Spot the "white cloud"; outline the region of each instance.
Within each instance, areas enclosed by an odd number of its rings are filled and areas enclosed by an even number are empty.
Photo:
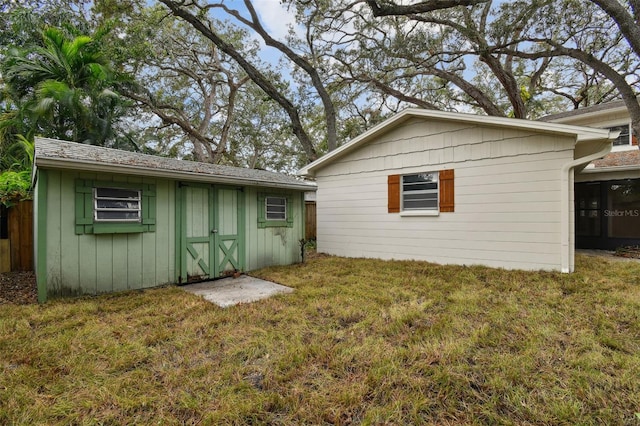
[[[296,32],[303,31],[296,25],[295,18],[295,13],[291,10],[287,10],[286,6],[281,4],[279,0],[254,0],[253,5],[259,16],[263,25],[272,37],[280,41],[285,41],[290,29],[288,28],[293,27]]]

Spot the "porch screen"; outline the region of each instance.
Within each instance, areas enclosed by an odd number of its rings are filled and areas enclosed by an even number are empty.
[[[608,220],[608,236],[616,238],[640,238],[640,182],[629,181],[621,183],[611,183],[607,184],[608,199],[604,215]]]

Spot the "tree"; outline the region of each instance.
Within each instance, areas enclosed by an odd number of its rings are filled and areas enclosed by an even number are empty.
[[[314,63],[312,55],[303,55],[298,53],[289,45],[277,40],[268,33],[262,24],[250,0],[244,0],[244,4],[249,13],[250,18],[244,18],[239,11],[229,8],[223,3],[213,3],[208,6],[212,8],[221,8],[234,17],[239,21],[256,32],[263,40],[267,45],[277,49],[281,52],[308,76],[311,84],[316,90],[324,109],[326,128],[327,147],[328,151],[332,151],[337,147],[336,124],[336,112],[332,99],[325,86],[319,71]]]
[[[259,87],[250,82],[243,87],[243,92],[238,99],[238,109],[243,112],[236,114],[229,136],[229,147],[221,163],[235,166],[269,170],[287,173],[294,173],[308,162],[306,155],[298,147],[298,143],[288,124],[288,116],[276,103],[265,95]]]
[[[44,136],[100,145],[112,145],[118,142],[115,126],[126,106],[115,90],[117,81],[93,38],[82,35],[71,35],[57,28],[50,27],[44,30],[42,46],[20,49],[16,48],[10,49],[2,64],[2,73],[5,80],[5,110],[0,129],[5,128],[4,136],[12,134],[22,134],[31,140],[36,133]]]
[[[241,68],[212,43],[189,25],[178,19],[166,15],[166,11],[157,8],[145,8],[131,17],[131,22],[125,27],[120,40],[115,41],[122,45],[127,65],[136,72],[136,84],[128,87],[122,93],[134,101],[144,111],[149,111],[159,118],[160,122],[155,127],[159,137],[168,138],[176,127],[185,136],[179,137],[173,136],[172,145],[190,145],[193,158],[199,161],[217,163],[228,148],[228,138],[237,109],[236,104],[242,88],[249,80]],[[247,34],[221,30],[227,38],[237,40],[240,44]],[[244,55],[251,56],[250,48],[245,50]],[[221,23],[215,27],[224,28]]]
[[[621,33],[635,54],[635,63],[640,59],[640,2],[637,0],[628,0],[625,6],[617,0],[589,0],[593,3],[598,5],[618,27]],[[595,70],[601,72],[609,78],[619,91],[631,116],[633,132],[636,135],[640,135],[640,104],[637,96],[638,92],[634,85],[628,83],[625,74],[620,79],[616,76],[608,69],[597,64],[591,65],[588,55],[586,60],[578,59],[582,62],[590,66]],[[633,71],[638,71],[636,67]]]
[[[594,0],[587,2],[582,2],[575,0],[550,0],[543,3],[536,11],[535,19],[538,24],[516,41],[495,46],[493,50],[531,60],[565,58],[585,65],[608,80],[625,103],[630,115],[634,134],[640,134],[640,104],[637,97],[639,83],[640,57],[636,48],[640,46],[637,25],[633,29],[628,24],[638,18],[638,5],[636,1],[630,0],[624,5],[618,1]],[[565,10],[564,14],[558,14],[556,10]],[[590,91],[584,90],[585,96]]]
[[[372,89],[407,103],[430,109],[459,109],[468,106],[489,115],[531,118],[540,114],[540,98],[552,101],[559,96],[545,88],[545,77],[553,65],[550,60],[529,61],[510,54],[492,50],[493,46],[518,39],[522,33],[536,23],[532,18],[535,8],[519,10],[517,14],[510,10],[496,8],[492,1],[468,2],[469,7],[456,7],[445,10],[418,13],[415,8],[395,7],[388,9],[383,18],[371,19],[361,10],[355,26],[358,34],[353,35],[354,47],[340,50],[335,56],[342,64],[346,78],[369,84]]]
[[[58,28],[71,27],[84,34],[90,34],[92,26],[83,12],[88,2],[84,0],[31,0],[29,1],[8,1],[0,2],[0,46],[10,46],[22,48],[41,44],[42,38],[42,30],[47,27],[54,27]],[[4,54],[4,49],[0,48],[0,55]]]
[[[170,0],[159,0],[169,8],[174,15],[183,19],[212,42],[223,52],[237,62],[240,67],[244,70],[249,78],[284,109],[289,117],[293,131],[310,161],[315,160],[318,156],[313,142],[305,130],[296,107],[281,89],[266,74],[262,72],[254,65],[230,42],[224,39],[216,30],[212,22],[200,17],[202,13],[197,16],[192,13],[181,3]],[[193,4],[201,12],[206,9]]]

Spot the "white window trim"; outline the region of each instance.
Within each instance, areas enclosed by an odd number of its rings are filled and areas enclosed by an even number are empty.
[[[439,216],[440,212],[440,190],[439,171],[419,171],[421,172],[408,173],[401,175],[400,182],[400,217],[435,216]],[[436,192],[436,207],[432,209],[409,209],[405,210],[404,205],[404,177],[407,176],[417,175],[420,174],[435,174]]]
[[[612,142],[612,152],[621,151],[627,151],[637,149],[637,147],[632,144],[632,135],[633,131],[632,131],[630,122],[621,122],[615,123],[613,122],[603,126],[604,129],[610,130],[617,127],[626,126],[628,127],[628,143],[619,145],[614,145]]]
[[[419,217],[436,216],[440,216],[440,212],[438,208],[437,210],[412,210],[402,211],[398,214],[402,217]]]
[[[142,220],[142,192],[141,190],[113,187],[101,187],[94,187],[93,192],[94,222],[105,223],[109,222],[114,223],[140,223]],[[97,193],[99,189],[106,189],[119,190],[133,192],[137,192],[137,198],[133,199],[137,201],[138,207],[137,209],[123,208],[98,208],[98,200],[103,199],[119,200],[117,197],[98,197]],[[98,212],[105,211],[116,212],[120,211],[125,212],[137,212],[137,218],[129,219],[106,219],[98,218]]]

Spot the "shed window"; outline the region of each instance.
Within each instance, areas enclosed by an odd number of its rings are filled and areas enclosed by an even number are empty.
[[[87,234],[126,233],[154,232],[156,221],[156,188],[154,184],[99,181],[87,179],[76,179],[75,184],[75,231],[76,235]]]
[[[402,176],[402,210],[438,210],[438,172],[430,172],[428,173],[421,173]]]
[[[280,220],[285,222],[287,218],[287,197],[275,197],[269,196],[265,198],[265,216],[266,220],[271,221],[271,220],[276,221]]]
[[[141,218],[141,191],[118,188],[94,188],[94,219],[98,222],[140,222]]]
[[[273,193],[258,193],[258,228],[277,227],[293,227],[293,214],[292,210],[293,206],[291,194],[275,192]]]

